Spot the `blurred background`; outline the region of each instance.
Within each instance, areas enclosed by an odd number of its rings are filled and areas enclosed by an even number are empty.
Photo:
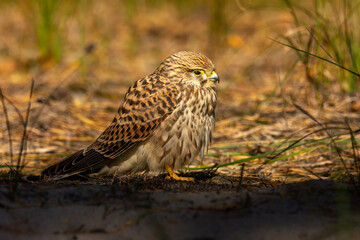
[[[205,166],[216,164],[230,164],[220,169],[224,174],[238,175],[244,162],[246,173],[286,181],[343,176],[344,164],[349,168],[355,168],[353,144],[344,120],[346,116],[352,129],[358,128],[360,120],[359,80],[358,67],[360,55],[359,22],[359,0],[310,0],[304,1],[282,0],[267,1],[253,0],[118,0],[106,1],[84,0],[0,0],[0,86],[3,94],[0,118],[0,163],[4,171],[18,163],[29,173],[38,173],[45,167],[73,152],[90,144],[110,123],[128,88],[134,81],[152,72],[165,57],[182,50],[202,52],[216,64],[221,80],[218,90],[217,120],[212,147],[205,159]],[[337,140],[345,139],[341,146],[344,156],[343,163],[336,156],[336,151],[328,148],[334,141],[323,131],[316,131],[320,126],[294,106],[293,102],[299,105],[321,122],[329,122],[345,131],[336,133]],[[300,149],[290,149],[282,159],[278,159],[268,166],[259,168],[259,163],[264,163],[266,154],[303,136],[312,133],[310,137],[312,141],[325,138],[325,142],[307,143]],[[31,91],[32,95],[28,121],[26,115]],[[259,155],[253,160],[242,160]],[[27,130],[24,137],[24,124]],[[33,78],[34,86],[30,91]]]

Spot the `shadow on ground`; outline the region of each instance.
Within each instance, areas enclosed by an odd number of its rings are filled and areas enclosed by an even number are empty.
[[[146,239],[346,239],[360,239],[360,197],[351,185],[328,181],[316,180],[270,187],[255,187],[247,183],[245,178],[240,186],[238,179],[215,175],[198,177],[196,183],[167,181],[161,176],[145,179],[141,176],[116,180],[106,179],[81,181],[43,182],[21,182],[13,196],[9,196],[7,183],[0,185],[0,239]]]

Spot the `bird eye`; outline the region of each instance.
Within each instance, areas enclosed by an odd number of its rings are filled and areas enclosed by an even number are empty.
[[[200,70],[196,70],[195,69],[194,74],[198,76],[202,74],[204,72]]]

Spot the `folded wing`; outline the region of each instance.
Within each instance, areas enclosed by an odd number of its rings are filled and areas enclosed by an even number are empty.
[[[107,163],[123,154],[138,143],[143,141],[150,137],[157,128],[166,118],[170,114],[176,109],[181,89],[174,84],[167,83],[158,76],[150,75],[150,76],[139,80],[129,89],[125,96],[124,102],[110,125],[97,139],[97,140],[88,147],[75,153],[69,157],[43,171],[41,175],[54,179],[58,179],[85,172],[97,171],[107,164]]]

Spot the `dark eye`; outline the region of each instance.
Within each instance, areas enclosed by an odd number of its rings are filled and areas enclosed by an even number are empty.
[[[201,71],[197,70],[195,70],[194,73],[196,75],[201,75]]]

